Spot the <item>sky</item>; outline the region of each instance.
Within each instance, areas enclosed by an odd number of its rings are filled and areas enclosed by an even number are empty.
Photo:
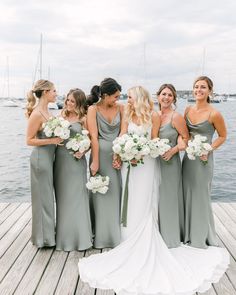
[[[39,68],[37,64],[40,42],[40,33],[43,37],[42,66],[43,78],[51,80],[55,85],[59,94],[66,94],[70,88],[78,87],[88,93],[93,85],[98,84],[106,77],[111,77],[117,80],[122,86],[123,94],[132,86],[141,85],[153,93],[164,83],[173,83],[178,90],[192,89],[192,83],[197,76],[204,74],[213,79],[215,93],[236,93],[236,0],[230,0],[178,0],[85,0],[43,0],[39,1],[29,0],[0,0],[0,97],[7,96],[7,81],[9,77],[10,96],[23,97],[32,86],[34,79],[39,79]],[[9,64],[9,75],[6,72]]]

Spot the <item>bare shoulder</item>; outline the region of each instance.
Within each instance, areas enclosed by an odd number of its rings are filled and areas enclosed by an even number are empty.
[[[153,120],[158,119],[160,118],[160,115],[155,111],[153,111],[152,114],[152,120],[155,119]]]
[[[117,103],[117,105],[121,112],[125,111],[124,110],[124,104],[120,103]]]
[[[95,105],[90,105],[92,106],[89,106],[88,110],[88,114],[96,114],[97,109]]]
[[[222,114],[219,112],[221,111],[219,111],[213,107],[211,107],[211,115],[212,121],[218,120],[222,120],[223,118]]]
[[[160,124],[161,119],[160,115],[155,111],[152,112],[152,116],[151,119],[152,117],[152,122],[155,123],[159,122]]]
[[[176,112],[173,114],[172,125],[175,127],[177,127],[181,125],[186,124],[184,117],[180,114],[181,113]]]
[[[43,121],[43,119],[42,114],[38,111],[40,110],[34,109],[29,118],[29,121],[33,121],[36,122],[34,121],[39,121],[39,122]]]
[[[184,113],[184,118],[189,112],[191,108],[192,110],[192,105],[191,107],[190,105],[186,107]]]

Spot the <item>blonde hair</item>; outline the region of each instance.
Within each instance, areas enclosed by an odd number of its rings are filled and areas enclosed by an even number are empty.
[[[86,116],[87,112],[86,96],[84,92],[81,89],[77,88],[73,88],[75,89],[71,89],[68,93],[65,100],[64,105],[62,112],[62,115],[67,117],[69,115],[69,111],[67,109],[67,102],[69,95],[72,95],[75,100],[75,102],[76,106],[75,111],[77,115],[79,120],[82,121],[85,116]]]
[[[140,124],[145,125],[151,125],[153,106],[153,102],[149,93],[146,89],[141,86],[135,86],[137,87],[133,87],[128,90],[128,94],[131,94],[135,100],[133,106],[129,104],[127,104],[125,111],[125,117],[128,122],[132,121],[133,116],[137,115]]]
[[[47,91],[51,90],[54,86],[54,85],[51,81],[41,79],[36,82],[35,83],[32,88],[27,94],[27,98],[26,113],[25,112],[27,118],[29,118],[36,104],[36,96],[39,100],[40,99],[43,93],[43,91]]]

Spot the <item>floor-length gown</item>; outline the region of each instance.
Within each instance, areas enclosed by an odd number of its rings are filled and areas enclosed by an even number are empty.
[[[178,247],[184,238],[184,206],[183,197],[181,168],[181,161],[179,153],[177,153],[167,162],[160,157],[161,181],[159,189],[159,196],[158,217],[159,229],[163,239],[167,246],[170,248]],[[172,125],[172,121],[171,121],[160,127],[159,133],[159,137],[164,139],[169,139],[169,143],[172,147],[176,146],[178,137],[179,136],[178,132]]]
[[[57,212],[56,225],[56,249],[65,251],[82,250],[89,249],[92,245],[92,234],[89,207],[89,198],[86,186],[87,178],[87,164],[85,156],[77,160],[74,156],[70,154],[68,149],[65,146],[66,140],[63,145],[57,147],[55,155],[54,174],[54,180],[56,203]],[[79,122],[71,123],[70,136],[73,136],[77,133],[81,133],[82,127]]]
[[[192,247],[205,248],[209,245],[212,246],[217,246],[217,241],[212,210],[210,194],[211,194],[211,186],[213,175],[213,153],[210,153],[208,157],[208,164],[203,164],[199,158],[192,160],[188,159],[186,153],[183,160],[183,187],[185,207],[185,243],[189,243]],[[211,144],[215,128],[208,120],[206,120],[197,124],[192,124],[187,116],[186,121],[191,137],[197,134],[207,137],[207,142]]]
[[[35,146],[32,151],[30,159],[31,190],[32,210],[32,235],[31,239],[33,244],[40,248],[43,247],[48,247],[55,246],[55,218],[53,178],[53,166],[55,151],[55,145],[51,144],[52,145]],[[47,138],[42,130],[37,132],[37,138]]]
[[[129,180],[129,189],[127,227],[121,228],[122,238],[125,240],[118,246],[110,251],[84,258],[79,261],[79,268],[80,276],[83,281],[88,283],[93,287],[104,289],[112,289],[119,295],[172,295],[176,294],[183,295],[190,295],[197,291],[204,291],[210,288],[212,282],[217,282],[226,269],[229,262],[229,256],[225,249],[214,247],[210,247],[207,249],[198,249],[186,246],[181,246],[177,248],[168,249],[163,240],[159,232],[156,218],[157,214],[156,198],[158,194],[157,189],[160,173],[157,161],[148,157],[144,157],[144,164],[134,168],[131,168]],[[131,122],[129,125],[129,131],[138,132],[144,127],[138,126]],[[126,178],[127,169],[123,166],[122,171],[122,178]]]
[[[103,176],[109,176],[110,180],[109,189],[105,195],[99,193],[91,194],[90,195],[92,199],[91,212],[95,237],[94,238],[94,248],[103,248],[107,247],[112,248],[116,246],[120,243],[120,213],[121,191],[121,178],[120,171],[113,168],[112,163],[113,152],[112,149],[112,142],[120,134],[120,113],[119,109],[111,124],[106,120],[101,113],[97,109],[96,117],[98,130],[99,152],[99,169],[98,173]]]

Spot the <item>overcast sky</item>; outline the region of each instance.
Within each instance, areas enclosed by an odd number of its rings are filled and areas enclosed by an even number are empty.
[[[54,82],[59,94],[63,94],[73,87],[81,88],[88,93],[93,84],[99,84],[104,77],[113,77],[121,84],[124,92],[130,87],[141,84],[154,93],[163,82],[173,83],[177,89],[191,89],[194,78],[203,73],[210,76],[214,82],[216,92],[236,92],[236,0],[162,0],[69,0],[63,1],[55,0],[42,0],[38,1],[28,0],[0,0],[0,96],[7,96],[7,56],[9,60],[10,76],[10,96],[22,97],[31,87],[36,69],[41,33],[43,34],[43,78],[49,79]],[[36,78],[39,78],[37,70]]]

